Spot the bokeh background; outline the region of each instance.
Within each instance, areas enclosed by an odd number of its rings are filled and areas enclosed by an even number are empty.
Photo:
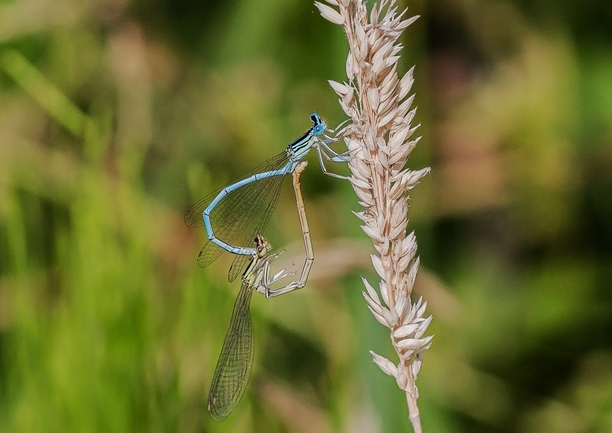
[[[372,249],[351,211],[359,208],[348,183],[323,176],[312,154],[302,181],[317,257],[307,289],[268,301],[255,295],[252,304],[256,343],[255,365],[247,393],[233,414],[223,424],[212,421],[205,409],[209,385],[239,284],[227,282],[228,254],[203,271],[194,262],[206,233],[184,227],[181,216],[190,204],[280,151],[309,126],[308,114],[316,109],[333,125],[344,119],[326,79],[343,80],[347,47],[341,29],[323,20],[310,0],[1,0],[0,5],[0,432],[411,432],[403,394],[370,360],[370,348],[395,360],[386,330],[370,316],[362,299],[360,275],[374,279],[368,256]],[[419,377],[421,418],[426,432],[612,432],[612,3],[606,0],[441,0],[400,2],[422,17],[404,33],[403,70],[416,64],[416,100],[423,138],[408,162],[412,168],[432,167],[432,172],[413,193],[410,228],[417,231],[422,265],[414,296],[425,296],[434,319],[429,331],[436,334]],[[285,263],[302,263],[299,229],[289,182],[265,234],[277,248],[286,248]]]

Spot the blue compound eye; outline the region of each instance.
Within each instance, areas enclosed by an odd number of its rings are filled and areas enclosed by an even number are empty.
[[[310,115],[310,118],[314,125],[312,131],[315,135],[320,135],[324,133],[325,131],[326,125],[325,121],[322,120],[318,113],[315,112]]]

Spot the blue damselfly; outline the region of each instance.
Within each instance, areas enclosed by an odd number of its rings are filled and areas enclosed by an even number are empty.
[[[267,160],[255,168],[247,175],[230,185],[214,192],[197,202],[185,213],[184,220],[187,227],[205,227],[209,241],[202,247],[197,259],[199,267],[205,267],[217,259],[224,250],[237,255],[233,262],[228,275],[229,281],[233,281],[242,271],[252,256],[257,253],[255,247],[235,246],[236,242],[248,243],[258,234],[263,233],[280,194],[281,185],[285,175],[293,172],[298,164],[314,147],[317,151],[319,162],[324,173],[334,177],[346,179],[346,177],[335,173],[328,172],[324,163],[324,158],[333,162],[348,162],[349,152],[338,154],[329,147],[329,143],[338,141],[336,131],[327,128],[325,121],[316,113],[312,113],[310,117],[313,124],[304,134],[288,145],[285,151]],[[336,133],[334,137],[328,136],[327,133]]]

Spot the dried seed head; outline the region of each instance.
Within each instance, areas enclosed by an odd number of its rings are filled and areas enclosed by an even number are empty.
[[[315,3],[324,18],[343,27],[349,43],[349,52],[346,62],[347,83],[329,82],[339,98],[339,104],[352,121],[342,136],[351,154],[349,165],[351,174],[350,181],[364,211],[355,213],[363,223],[362,230],[371,238],[377,252],[371,256],[373,266],[380,278],[378,292],[364,279],[365,290],[363,294],[369,309],[377,320],[391,330],[391,338],[400,362],[396,365],[386,358],[371,352],[375,363],[387,374],[394,376],[399,387],[405,391],[409,400],[419,396],[415,381],[422,362],[422,354],[431,344],[432,336],[423,338],[432,317],[423,318],[427,304],[420,299],[413,305],[410,299],[420,261],[416,255],[417,245],[414,233],[406,234],[409,207],[407,194],[430,169],[413,171],[403,168],[418,139],[409,141],[417,126],[411,126],[416,108],[411,108],[415,96],[408,96],[414,82],[414,67],[399,78],[397,71],[402,45],[398,42],[401,32],[418,17],[402,18],[406,11],[398,13],[396,0],[381,0],[373,5],[369,15],[363,0],[326,0],[330,6]],[[416,431],[420,431],[418,414],[410,413]],[[409,408],[416,408],[416,400]]]

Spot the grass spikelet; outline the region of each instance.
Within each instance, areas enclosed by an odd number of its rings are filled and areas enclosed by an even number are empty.
[[[409,155],[420,138],[412,138],[417,126],[410,125],[416,109],[410,109],[414,98],[409,95],[413,81],[413,68],[400,78],[397,73],[399,56],[402,47],[398,40],[402,32],[419,16],[404,18],[405,11],[398,14],[396,0],[382,0],[374,5],[369,15],[363,0],[327,0],[330,6],[315,2],[324,18],[343,27],[350,47],[346,63],[347,81],[343,83],[330,81],[331,86],[338,96],[341,107],[351,120],[344,133],[344,139],[351,153],[350,168],[352,185],[364,210],[355,214],[364,222],[363,230],[371,239],[378,253],[372,256],[373,265],[380,278],[380,298],[370,283],[364,280],[365,289],[364,296],[370,310],[379,322],[389,328],[391,340],[399,359],[397,364],[373,352],[373,359],[383,372],[394,377],[398,385],[405,393],[411,422],[416,433],[422,432],[417,400],[418,394],[416,379],[421,366],[423,352],[430,347],[433,336],[423,337],[432,318],[424,316],[426,304],[420,297],[414,304],[410,298],[419,264],[416,239],[413,233],[407,234],[408,214],[408,192],[429,172],[428,168],[415,171],[405,168]]]

